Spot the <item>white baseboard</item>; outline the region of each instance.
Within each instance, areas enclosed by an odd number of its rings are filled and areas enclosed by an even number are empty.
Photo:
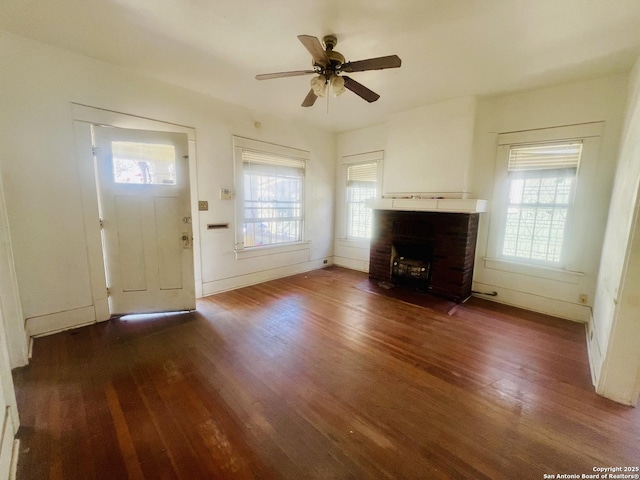
[[[497,292],[498,296],[475,295],[476,297],[521,308],[528,310],[582,323],[587,323],[591,314],[591,307],[587,306],[532,294],[478,282],[473,282],[473,290],[483,292]]]
[[[326,265],[323,263],[325,259],[315,260],[262,271],[203,283],[203,295],[207,296],[253,285],[268,281],[330,266],[334,264],[332,257],[328,257]]]
[[[354,270],[361,271],[367,273],[369,272],[369,260],[364,261],[345,257],[335,256],[334,259],[334,265]]]
[[[26,319],[25,327],[29,336],[34,337],[56,333],[61,331],[79,327],[94,323],[96,322],[94,306],[93,305],[65,311]]]

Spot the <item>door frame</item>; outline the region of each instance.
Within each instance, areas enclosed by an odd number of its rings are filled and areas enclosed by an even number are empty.
[[[76,145],[76,154],[78,165],[78,180],[80,184],[83,210],[85,232],[87,243],[87,255],[89,263],[91,291],[96,322],[111,319],[108,300],[104,255],[99,217],[97,182],[94,162],[91,126],[98,125],[129,129],[182,133],[186,133],[188,139],[190,199],[192,224],[195,292],[196,298],[202,297],[202,271],[200,257],[200,230],[197,205],[196,142],[195,128],[75,103],[71,103]]]

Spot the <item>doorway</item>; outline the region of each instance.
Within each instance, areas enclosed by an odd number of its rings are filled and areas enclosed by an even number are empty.
[[[93,147],[104,260],[110,314],[146,313],[195,309],[195,291],[192,224],[191,219],[188,143],[187,134],[181,133],[141,130],[93,125],[92,129]]]

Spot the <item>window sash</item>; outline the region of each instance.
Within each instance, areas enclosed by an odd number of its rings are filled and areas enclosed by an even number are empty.
[[[369,162],[365,163],[352,165],[347,166],[347,238],[356,239],[370,239],[372,234],[372,209],[366,206],[366,202],[371,199],[375,198],[377,190],[378,162]]]
[[[507,208],[502,239],[501,255],[524,261],[554,265],[558,265],[562,259],[568,221],[572,206],[573,191],[575,184],[575,170],[567,169],[519,172],[508,177],[507,200]]]
[[[243,192],[243,243],[245,248],[269,245],[277,245],[302,241],[303,205],[304,173],[305,161],[259,152],[242,150],[244,187]]]

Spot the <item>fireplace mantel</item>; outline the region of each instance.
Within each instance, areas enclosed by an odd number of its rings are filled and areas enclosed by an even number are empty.
[[[395,277],[406,272],[394,272],[394,261],[401,259],[407,264],[406,271],[414,278],[423,271],[428,273],[428,279],[416,278],[420,285],[432,293],[459,302],[465,301],[471,294],[474,260],[479,217],[479,213],[458,211],[450,212],[442,210],[428,211],[400,211],[396,209],[374,209],[373,233],[370,248],[369,276],[374,279],[394,283],[405,279]],[[417,265],[418,270],[413,269]]]
[[[368,204],[369,207],[375,210],[417,211],[443,212],[456,213],[479,213],[486,212],[487,208],[487,201],[479,199],[439,199],[407,198],[385,198],[378,199]]]

